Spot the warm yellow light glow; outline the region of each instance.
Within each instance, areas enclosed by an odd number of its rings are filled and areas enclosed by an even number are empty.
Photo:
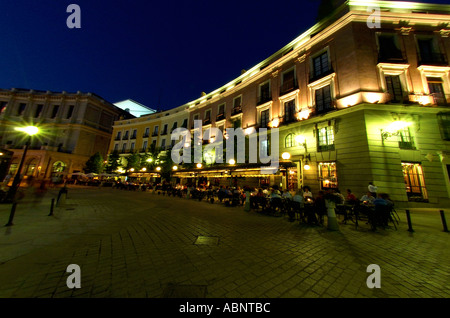
[[[279,125],[279,120],[278,118],[274,118],[271,122],[271,127],[273,128],[277,128]]]
[[[305,170],[309,170],[310,169],[310,165],[309,164],[305,164],[304,167]]]
[[[202,168],[202,164],[201,163],[197,163],[196,167],[197,165],[197,168]]]
[[[187,141],[184,145],[185,148],[189,148],[190,147],[190,143],[188,142]]]
[[[161,170],[161,167],[157,166],[159,167],[156,167],[156,170],[159,171]]]
[[[136,169],[133,168],[131,168],[130,171],[132,172]]]
[[[150,162],[154,161],[153,160],[152,158],[149,158],[145,161]]]
[[[145,172],[147,169],[145,167],[140,170]]]
[[[4,153],[0,152],[0,156],[3,156],[3,154]]]
[[[213,143],[215,140],[214,136],[213,138],[212,136],[209,140],[210,143]]]
[[[370,103],[378,103],[380,100],[380,95],[378,93],[368,92],[370,93],[365,93],[364,98],[365,96],[365,100]]]
[[[311,113],[311,110],[309,109],[305,109],[301,110],[301,111],[297,113],[297,116],[296,114],[298,120],[301,120],[308,119]]]
[[[230,165],[234,165],[236,163],[234,159],[230,159],[229,162]]]
[[[385,130],[388,132],[393,133],[394,133],[407,127],[411,125],[411,123],[403,121],[395,121],[388,125]]]
[[[252,134],[255,130],[255,128],[253,127],[249,127],[245,129],[245,134],[248,135]]]
[[[289,154],[291,153],[286,152],[282,153],[281,158],[282,156],[282,159],[286,160],[290,159],[291,155]]]
[[[348,107],[353,106],[357,104],[359,99],[359,94],[355,94],[351,95],[341,99],[341,102],[344,107]]]
[[[295,140],[299,145],[303,145],[306,141],[306,138],[305,137],[301,135],[297,135],[296,137],[295,135]]]
[[[31,136],[36,134],[40,131],[39,130],[37,127],[33,126],[27,126],[25,127],[16,127],[15,130],[24,132],[29,135]]]
[[[177,170],[178,169],[178,165],[177,167],[176,165],[172,167],[173,170]]]

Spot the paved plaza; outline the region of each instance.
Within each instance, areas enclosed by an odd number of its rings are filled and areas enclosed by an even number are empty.
[[[64,206],[54,207],[54,216],[49,216],[51,198],[56,198],[59,188],[51,188],[42,202],[33,202],[33,195],[27,195],[17,207],[13,226],[6,227],[11,207],[10,203],[0,205],[0,287],[0,298],[32,297],[45,298],[88,297],[171,298],[175,297],[198,298],[336,298],[448,298],[450,294],[450,265],[449,233],[444,231],[438,210],[413,211],[411,215],[414,232],[409,232],[404,210],[398,210],[401,220],[397,230],[389,229],[372,232],[363,221],[357,230],[353,224],[340,224],[340,231],[330,231],[322,227],[289,222],[288,217],[273,217],[244,211],[243,207],[233,207],[159,195],[148,192],[136,192],[106,188],[71,186]],[[66,270],[69,264],[79,264],[81,272],[81,288],[70,289],[66,286],[69,274]],[[381,288],[369,288],[366,283],[368,276],[367,267],[371,264],[379,264]],[[446,218],[450,220],[450,210]]]

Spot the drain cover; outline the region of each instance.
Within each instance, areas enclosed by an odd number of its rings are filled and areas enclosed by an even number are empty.
[[[218,245],[219,239],[219,237],[209,236],[198,236],[194,244],[199,245]]]
[[[205,285],[183,285],[169,284],[165,289],[162,296],[164,298],[206,298],[207,286]]]

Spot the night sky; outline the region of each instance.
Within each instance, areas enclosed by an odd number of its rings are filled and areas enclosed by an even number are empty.
[[[124,1],[86,0],[46,0],[32,1],[17,0],[13,1],[1,1],[0,24],[0,88],[18,88],[74,92],[94,92],[112,103],[130,98],[150,107],[162,110],[179,106],[199,97],[203,91],[207,93],[227,83],[240,75],[242,69],[249,69],[284,46],[316,23],[318,0],[293,1],[237,0],[220,1],[214,0],[157,1],[149,0]],[[78,4],[81,9],[81,29],[69,29],[65,23],[70,14],[65,11],[70,3]],[[421,2],[444,3],[449,1],[435,0]]]

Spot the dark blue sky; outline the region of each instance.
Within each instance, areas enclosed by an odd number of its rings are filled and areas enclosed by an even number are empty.
[[[158,1],[148,0],[125,1],[85,0],[43,0],[33,0],[2,1],[2,9],[0,13],[0,88],[29,88],[41,90],[76,92],[94,92],[112,103],[129,98],[153,108],[167,109],[181,105],[199,97],[202,91],[209,92],[239,76],[242,69],[248,69],[269,56],[315,24],[319,0],[296,1],[234,0],[223,1],[185,0]],[[65,20],[70,14],[65,11],[70,3],[77,3],[81,9],[81,29],[68,29]],[[442,3],[447,1],[436,0],[423,2]]]

